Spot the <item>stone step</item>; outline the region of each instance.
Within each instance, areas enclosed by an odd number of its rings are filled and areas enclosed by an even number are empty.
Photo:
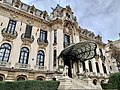
[[[95,85],[93,84],[91,79],[89,79],[89,78],[84,80],[76,79],[72,79],[68,77],[60,77],[62,78],[59,77],[60,84],[58,89],[62,90],[66,89],[70,90],[69,89],[73,90],[74,89],[92,89],[101,90],[103,89],[99,86],[101,85]]]

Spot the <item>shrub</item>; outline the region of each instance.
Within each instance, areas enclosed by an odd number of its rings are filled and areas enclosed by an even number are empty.
[[[28,81],[22,81],[8,82],[1,82],[0,85],[0,90],[57,90],[58,87],[60,82],[58,81],[36,81],[30,80]]]
[[[114,87],[119,88],[120,88],[120,73],[116,73],[112,74],[109,78],[109,83],[113,84]]]
[[[104,89],[116,89],[116,87],[114,87],[114,85],[110,83],[104,83],[100,85],[102,86],[101,87]]]
[[[108,83],[105,83],[101,84],[102,88],[105,89],[116,89],[120,90],[120,73],[115,73],[110,75]]]

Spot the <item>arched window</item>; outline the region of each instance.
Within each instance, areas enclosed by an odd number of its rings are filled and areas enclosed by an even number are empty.
[[[19,77],[18,76],[17,81],[22,81],[26,79],[23,77]]]
[[[104,64],[102,63],[104,73],[108,74],[107,73],[106,68]]]
[[[23,64],[27,64],[28,62],[29,53],[29,49],[26,47],[22,47],[20,52],[19,63]]]
[[[93,81],[94,86],[95,85],[97,85],[97,80],[95,78]]]
[[[10,44],[6,43],[5,43],[1,45],[0,50],[0,61],[4,61],[8,62],[11,50],[11,48]]]
[[[0,76],[0,81],[3,81],[3,77]]]
[[[89,68],[90,72],[93,72],[92,65],[91,61],[87,62],[89,63]]]
[[[17,81],[22,81],[27,79],[28,78],[24,75],[18,75],[17,77]]]
[[[83,67],[83,71],[85,71],[85,62],[82,62]]]
[[[44,66],[44,52],[41,50],[39,50],[37,56],[37,63],[36,64],[40,66]]]
[[[44,80],[44,77],[43,76],[39,76],[35,79],[42,81]]]
[[[54,52],[53,56],[54,54],[53,59],[53,66],[56,66],[56,62],[57,56],[57,52],[58,51],[54,50]]]
[[[96,61],[96,65],[97,73],[100,73],[98,63]]]

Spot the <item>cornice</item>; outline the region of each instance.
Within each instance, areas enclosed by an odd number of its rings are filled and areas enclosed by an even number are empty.
[[[9,5],[3,4],[5,3],[0,3],[0,8],[1,8],[6,11],[10,11],[8,12],[13,13],[26,18],[29,19],[42,23],[49,25],[50,24],[49,21],[43,19],[39,17],[28,13],[22,10],[20,10]]]
[[[51,20],[50,24],[51,26],[55,24],[59,24],[57,23],[63,24],[63,23],[62,19],[56,18],[55,20]]]
[[[86,40],[90,40],[96,42],[97,44],[105,46],[106,44],[100,41],[98,41],[94,39],[90,38],[86,36],[80,35],[80,38],[82,38]]]

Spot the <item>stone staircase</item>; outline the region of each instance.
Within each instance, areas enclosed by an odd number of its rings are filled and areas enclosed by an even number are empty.
[[[64,76],[62,77],[58,77],[58,79],[60,82],[60,84],[58,89],[60,90],[64,90],[69,89],[67,90],[81,89],[91,89],[102,90],[101,86],[99,85],[95,85],[93,84],[91,79],[90,78],[88,79],[83,80],[79,79],[74,79],[67,77],[69,76]]]

